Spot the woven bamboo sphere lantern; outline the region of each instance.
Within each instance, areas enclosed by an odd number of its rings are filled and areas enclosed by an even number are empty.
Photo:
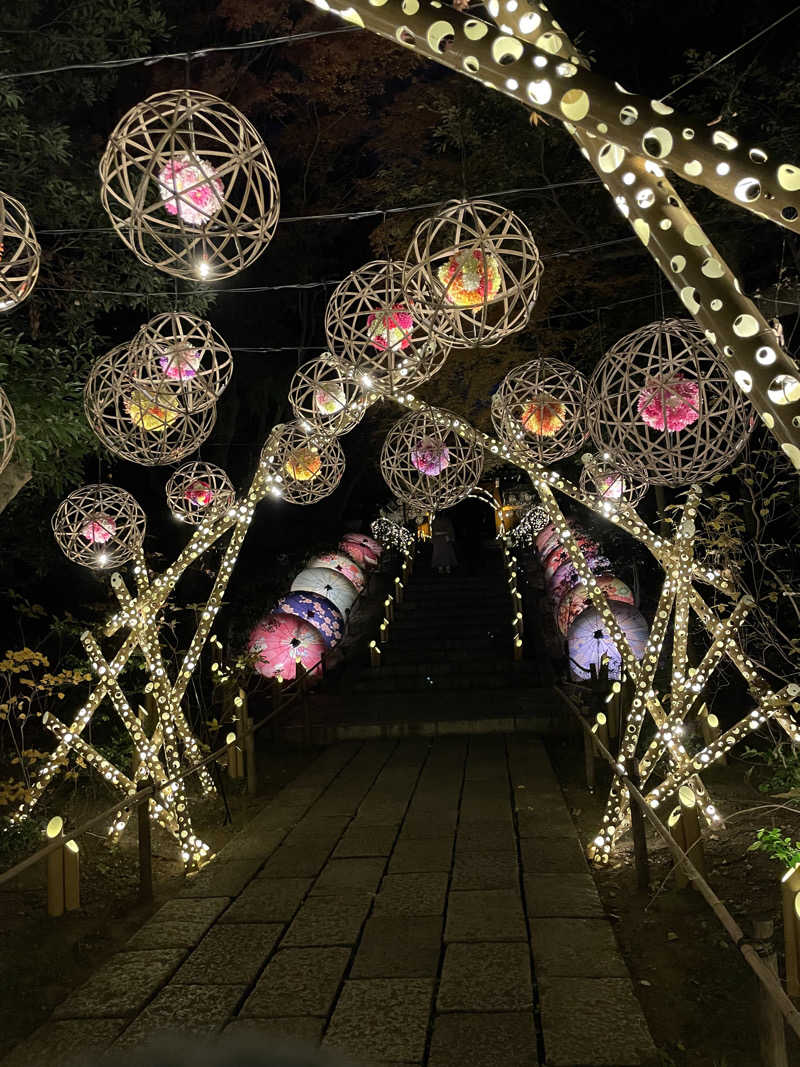
[[[307,362],[298,368],[290,384],[289,401],[296,418],[303,429],[318,431],[325,436],[346,434],[360,422],[369,405],[367,396],[357,379],[355,369],[341,360],[335,360],[326,351],[318,358]]]
[[[344,279],[333,292],[326,308],[325,327],[329,348],[342,364],[352,368],[360,385],[365,389],[383,393],[413,389],[436,374],[446,360],[451,346],[432,335],[432,324],[444,325],[444,314],[423,306],[420,299],[408,300],[403,287],[401,264],[390,261],[376,261],[368,263]]]
[[[234,503],[235,493],[233,486],[226,472],[217,466],[201,461],[193,461],[180,466],[168,480],[165,491],[168,505],[175,517],[191,525],[199,525],[209,514],[222,513]]]
[[[460,420],[450,412],[424,408],[401,419],[392,426],[384,442],[380,459],[380,469],[389,488],[403,503],[429,513],[452,507],[467,496],[477,483],[483,470],[483,450],[479,444],[463,440],[456,431]]]
[[[556,359],[535,359],[512,369],[503,380],[492,398],[491,415],[495,430],[502,440],[540,463],[549,464],[573,455],[585,441],[586,433],[584,414],[587,380],[573,367]]]
[[[214,96],[193,90],[183,89],[155,94],[129,111],[114,129],[100,163],[101,199],[118,235],[141,261],[170,275],[194,281],[215,281],[236,275],[260,256],[273,236],[279,213],[279,186],[272,160],[255,127],[233,106]]]
[[[439,213],[418,226],[407,253],[403,269],[403,281],[409,300],[424,308],[423,322],[434,335],[456,347],[491,346],[527,326],[538,292],[543,268],[538,250],[528,227],[511,211],[486,200],[452,201]]]
[[[636,477],[639,469],[644,468],[651,484],[676,486],[708,480],[729,465],[747,441],[753,425],[747,402],[734,384],[725,365],[700,328],[691,321],[671,319],[650,324],[620,339],[600,361],[590,379],[586,410],[589,433],[599,450],[610,453],[621,468]]]
[[[4,390],[0,387],[0,473],[6,468],[11,459],[16,441],[16,425],[15,418],[11,404]]]
[[[261,462],[265,475],[265,484],[268,492],[291,503],[303,505],[313,504],[329,495],[336,489],[344,473],[345,459],[341,446],[336,437],[325,437],[314,431],[308,432],[298,422],[279,424],[274,428],[262,450]]]
[[[24,206],[14,198],[0,191],[0,312],[11,311],[29,296],[38,278],[41,254],[31,221]]]
[[[167,377],[158,365],[133,359],[127,345],[120,345],[98,359],[93,365],[84,389],[84,408],[87,420],[97,436],[114,455],[144,466],[158,466],[180,461],[192,453],[208,438],[215,424],[216,410],[214,405],[196,406],[190,382]]]
[[[62,551],[71,561],[93,569],[103,569],[120,566],[129,560],[140,549],[144,537],[146,522],[145,513],[134,497],[126,491],[113,485],[97,484],[82,487],[72,492],[62,501],[52,519],[53,533]]]
[[[635,507],[646,494],[649,484],[647,472],[643,464],[630,458],[623,466],[606,451],[593,456],[589,455],[582,456],[583,468],[580,477],[580,488],[589,493],[596,495],[602,502],[610,505],[625,504]]]
[[[233,369],[232,354],[227,344],[211,324],[188,312],[168,312],[156,316],[141,328],[129,347],[131,367],[148,382],[162,380],[174,384],[180,392],[186,408],[193,411],[213,406],[230,381]]]

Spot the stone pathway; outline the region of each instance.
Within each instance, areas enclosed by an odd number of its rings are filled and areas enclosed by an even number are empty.
[[[304,1039],[345,1054],[358,1067],[398,1064],[438,1067],[641,1067],[655,1052],[627,972],[580,849],[575,828],[541,742],[515,735],[340,743],[327,749],[256,817],[182,893],[162,907],[119,953],[59,1007],[51,1020],[4,1061],[4,1067],[63,1064],[79,1051],[130,1048],[163,1028],[205,1033],[244,1029]]]

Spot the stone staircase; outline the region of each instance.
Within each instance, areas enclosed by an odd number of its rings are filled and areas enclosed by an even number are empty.
[[[381,666],[369,667],[366,654],[335,683],[327,685],[312,699],[312,734],[314,742],[422,735],[527,731],[542,734],[571,732],[572,724],[556,693],[542,682],[542,673],[535,658],[513,659],[512,604],[500,550],[492,543],[478,572],[437,575],[422,563],[417,564],[389,629],[389,641],[381,646]],[[293,737],[301,728],[297,722],[289,724],[284,733]],[[541,642],[525,641],[528,648],[540,647]]]

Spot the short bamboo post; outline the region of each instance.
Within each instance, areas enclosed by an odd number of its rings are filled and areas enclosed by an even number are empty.
[[[369,645],[370,651],[370,664],[372,668],[378,668],[380,665],[380,650],[376,641],[372,640]]]
[[[602,654],[600,661],[600,666],[598,674],[598,680],[602,683],[607,684],[609,677],[609,658],[606,654]]]
[[[390,594],[384,601],[385,611],[385,617],[388,622],[394,621],[394,603],[393,598]]]
[[[719,720],[715,714],[709,712],[705,703],[703,703],[698,713],[698,720],[700,724],[704,742],[707,747],[718,739],[720,734]],[[727,758],[723,755],[716,760],[717,764],[723,765],[727,765]]]
[[[379,635],[381,644],[386,644],[388,641],[388,631],[389,623],[387,618],[384,618],[381,624],[380,629],[380,633]]]
[[[606,712],[601,711],[597,713],[593,730],[598,742],[603,745],[607,750],[610,746],[608,723]]]
[[[227,757],[227,768],[229,777],[235,780],[243,778],[243,771],[241,765],[241,754],[239,748],[237,735],[235,731],[231,731],[226,735]]]
[[[515,662],[520,662],[523,657],[523,641],[521,636],[516,635],[514,639],[513,656]]]
[[[399,576],[394,578],[394,594],[397,604],[403,603],[404,587],[400,577]]]
[[[673,810],[670,814],[667,821],[667,827],[678,845],[685,853],[686,847],[682,816],[682,810],[679,804]],[[685,871],[682,865],[676,865],[675,870],[675,880],[676,888],[681,889],[685,888],[688,884],[688,879]]]
[[[78,844],[73,840],[67,840],[64,847],[64,906],[66,911],[78,910],[80,906],[80,854]]]
[[[646,832],[643,813],[629,793],[629,804],[634,850],[634,854],[637,877],[637,885],[640,890],[646,890],[649,886],[649,869],[647,847]],[[633,786],[638,789],[640,784],[638,764],[634,758],[629,758],[626,764],[627,775]]]
[[[583,731],[584,741],[584,754],[586,781],[587,790],[590,794],[594,792],[596,784],[596,769],[595,765],[596,751],[594,740],[591,734],[585,730]]]
[[[140,799],[137,808],[138,849],[139,857],[139,900],[145,903],[151,903],[153,898],[151,826],[149,808],[149,799]],[[136,789],[139,794],[150,786],[149,781],[141,781]]]
[[[58,842],[59,846],[47,855],[47,913],[53,917],[60,917],[64,912],[65,903],[64,894],[64,874],[63,819],[59,816],[54,816],[48,823],[46,829],[46,836],[49,843]]]
[[[615,737],[619,735],[620,708],[621,692],[622,686],[618,680],[611,683],[611,690],[606,700],[606,711],[608,731],[609,735]]]
[[[800,865],[784,873],[781,884],[785,953],[786,991],[790,997],[800,997],[800,924],[797,904],[800,891]]]
[[[677,792],[681,808],[686,853],[702,877],[707,881],[707,873],[697,803],[697,798],[693,789],[688,785],[682,785]]]
[[[238,713],[237,722],[240,744],[244,752],[244,769],[246,774],[248,795],[254,796],[257,792],[257,770],[255,752],[255,738],[252,730],[253,721],[248,712],[247,694],[243,688],[239,688],[236,703]]]
[[[757,982],[758,1006],[757,1015],[758,1019],[762,1067],[788,1067],[785,1026],[781,1012],[763,983]],[[766,967],[778,975],[777,956],[773,940],[774,925],[772,919],[754,920],[753,929],[756,950]]]

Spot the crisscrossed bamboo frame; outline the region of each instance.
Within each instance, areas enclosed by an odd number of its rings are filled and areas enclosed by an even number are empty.
[[[404,288],[401,264],[386,259],[367,263],[346,277],[334,290],[326,307],[325,330],[332,355],[354,369],[357,382],[366,389],[381,393],[397,388],[414,389],[434,375],[445,362],[451,346],[432,334],[432,326],[443,321],[443,312],[425,307],[419,295],[409,298]],[[408,313],[412,319],[411,326],[397,326],[398,337],[382,347],[375,341],[381,317]]]
[[[623,467],[607,452],[602,452],[592,456],[588,454],[582,457],[583,467],[580,475],[579,484],[582,489],[597,496],[598,500],[606,504],[611,501],[636,506],[645,495],[649,487],[647,471],[643,464],[630,456]]]
[[[434,337],[455,347],[492,346],[527,326],[538,293],[543,267],[534,238],[525,223],[512,211],[487,200],[450,201],[439,213],[419,223],[410,243],[403,266],[403,285],[410,301],[423,307],[422,322]],[[468,306],[452,304],[453,285],[463,273],[457,267],[449,282],[439,276],[459,253],[479,252],[483,265],[493,262],[498,274],[498,287],[494,296],[484,293]]]
[[[157,368],[131,359],[129,344],[122,344],[95,360],[84,388],[84,410],[91,428],[106,447],[117,456],[143,466],[158,466],[180,461],[196,450],[212,432],[216,418],[215,404],[197,408],[192,399],[191,382],[171,381]],[[142,412],[154,409],[153,423],[149,429],[143,424]],[[132,403],[134,415],[128,410]]]
[[[0,192],[0,313],[11,311],[30,295],[37,281],[40,267],[41,251],[29,215],[22,203],[10,195]]]
[[[298,422],[276,425],[262,449],[261,462],[267,491],[293,504],[311,505],[328,496],[338,487],[345,469],[345,456],[337,437],[324,437],[317,432],[305,430]],[[292,463],[304,463],[304,457],[309,454],[319,458],[320,468],[304,480],[293,476],[290,469]]]
[[[618,340],[598,363],[590,379],[586,409],[588,429],[596,447],[613,455],[621,470],[629,469],[633,477],[642,466],[653,484],[675,487],[707,480],[728,466],[747,441],[753,421],[744,398],[734,387],[720,357],[706,339],[701,329],[690,320],[666,319],[643,327]],[[637,407],[643,394],[664,396],[678,376],[698,387],[697,418],[692,424],[675,431],[653,428],[644,421]]]
[[[189,312],[170,311],[155,316],[140,328],[129,347],[129,362],[132,372],[143,377],[148,383],[164,377],[170,381],[179,383],[184,404],[188,410],[195,411],[207,407],[213,407],[230,382],[233,370],[233,357],[228,345],[211,323]],[[180,364],[190,353],[195,364],[191,377]]]
[[[157,93],[135,106],[121,119],[111,135],[100,164],[101,200],[118,235],[141,261],[169,275],[190,280],[218,280],[234,276],[258,258],[272,238],[279,216],[279,184],[271,158],[255,127],[240,111],[217,97],[190,88]],[[205,181],[181,191],[175,187],[168,191],[179,212],[171,216],[166,209],[159,177],[166,165],[185,158],[207,175],[204,164],[209,165],[222,187],[217,210],[198,226],[181,217],[182,206],[192,204],[188,196]]]
[[[197,460],[181,465],[170,477],[165,488],[167,503],[174,516],[190,525],[198,525],[206,516],[222,512],[228,509],[235,502],[235,491],[229,476],[222,468],[207,462]],[[211,498],[207,504],[193,501],[188,495],[193,489],[198,488],[198,483],[211,494]]]
[[[303,428],[313,429],[326,436],[340,436],[349,432],[361,421],[370,403],[367,394],[357,380],[355,368],[343,360],[334,359],[328,352],[323,352],[320,356],[301,365],[293,376],[289,391],[289,401],[295,417]],[[335,409],[327,413],[323,408],[326,403]]]
[[[52,518],[52,531],[61,550],[70,561],[94,569],[106,570],[123,565],[140,551],[146,528],[146,517],[142,508],[133,496],[125,490],[109,484],[94,484],[84,486],[70,493],[61,503]],[[100,528],[94,537],[91,530],[87,530],[91,523]],[[109,538],[105,541],[99,541],[97,536]]]
[[[501,439],[541,463],[551,463],[572,456],[586,440],[585,420],[586,378],[573,367],[562,361],[548,358],[532,360],[514,368],[506,375],[492,398],[491,415],[495,431]],[[525,429],[523,421],[531,405],[539,405],[553,401],[563,407],[561,427],[551,436],[535,434]]]
[[[17,438],[16,427],[16,422],[12,406],[5,391],[0,386],[0,473],[7,467],[13,454]]]
[[[479,481],[483,468],[483,449],[478,445],[466,441],[455,431],[460,423],[458,417],[449,411],[424,407],[418,411],[402,418],[391,427],[384,441],[380,458],[380,470],[389,488],[400,501],[430,513],[450,508],[466,497]],[[412,455],[425,444],[447,450],[447,464],[437,475],[429,475],[416,468]]]

